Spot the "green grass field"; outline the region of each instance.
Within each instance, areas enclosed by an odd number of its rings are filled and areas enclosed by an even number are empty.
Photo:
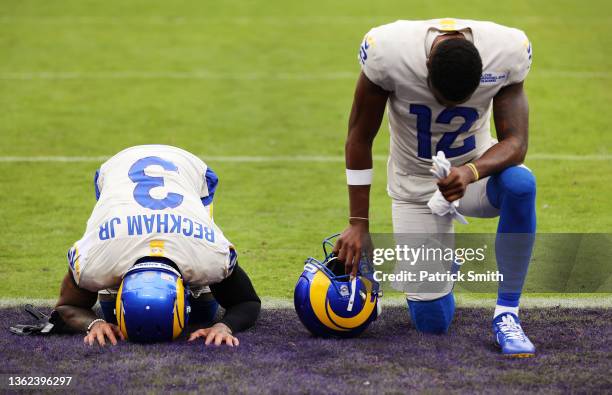
[[[534,64],[526,85],[531,106],[529,165],[538,178],[538,232],[609,232],[612,228],[612,138],[607,117],[612,100],[611,5],[609,1],[520,1],[501,3],[486,1],[437,1],[339,2],[315,0],[307,2],[266,1],[202,2],[196,0],[154,3],[146,1],[119,2],[6,0],[0,4],[0,272],[0,297],[52,298],[57,295],[61,277],[66,271],[65,251],[81,236],[94,202],[92,176],[102,160],[30,162],[8,157],[107,157],[130,145],[156,143],[180,146],[201,156],[221,177],[215,207],[216,221],[239,249],[241,265],[248,270],[261,296],[289,297],[306,256],[320,253],[320,239],[345,227],[348,206],[342,161],[308,161],[298,156],[341,157],[354,84],[359,71],[356,55],[361,39],[371,27],[399,19],[418,19],[450,16],[490,20],[524,29],[534,45]],[[384,159],[378,159],[372,201],[372,232],[387,232],[391,230],[390,201],[385,192]],[[474,220],[460,232],[495,232],[496,220]],[[375,154],[383,158],[388,148],[388,129],[384,126],[376,142]],[[244,157],[263,157],[254,163],[237,160]]]

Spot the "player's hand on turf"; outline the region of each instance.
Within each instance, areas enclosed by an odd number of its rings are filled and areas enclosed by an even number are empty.
[[[112,345],[117,345],[117,339],[126,340],[123,334],[120,330],[117,325],[112,324],[105,322],[101,321],[94,324],[94,325],[90,330],[88,334],[84,338],[84,343],[93,346],[97,342],[101,346],[106,346],[106,339],[108,339]]]
[[[345,273],[350,273],[354,278],[357,274],[359,263],[364,245],[364,241],[368,238],[369,229],[368,222],[363,220],[355,220],[344,230],[336,242],[333,252],[345,266]]]
[[[212,345],[219,346],[224,343],[231,347],[238,346],[239,342],[238,338],[234,337],[229,327],[222,323],[217,323],[211,327],[197,330],[192,333],[187,341],[193,341],[199,338],[205,338],[205,346]]]
[[[473,172],[466,166],[459,167],[451,167],[449,175],[445,178],[438,181],[438,188],[447,201],[452,202],[463,197],[467,188],[467,186],[475,180]]]

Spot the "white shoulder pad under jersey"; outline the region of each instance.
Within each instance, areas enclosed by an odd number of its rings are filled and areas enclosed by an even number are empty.
[[[85,234],[68,252],[69,265],[76,283],[81,287],[93,291],[117,287],[126,271],[140,258],[150,256],[168,257],[177,265],[187,285],[204,286],[219,282],[229,275],[235,261],[235,254],[229,252],[233,247],[212,219],[211,208],[217,178],[204,162],[191,153],[175,147],[160,145],[148,145],[129,148],[115,155],[102,165],[96,176],[95,184],[98,201],[88,221]]]
[[[366,35],[360,46],[358,58],[363,72],[369,80],[391,93],[388,104],[389,125],[391,134],[390,157],[388,168],[388,192],[394,199],[410,201],[427,201],[436,188],[435,181],[429,172],[432,157],[438,151],[443,151],[455,167],[480,157],[494,142],[490,134],[491,99],[505,86],[523,81],[527,76],[531,63],[532,52],[530,43],[522,31],[489,22],[445,18],[425,21],[399,21],[371,29]],[[480,85],[468,101],[455,108],[446,108],[439,104],[429,89],[427,81],[428,72],[426,64],[432,43],[436,36],[450,31],[460,31],[475,45],[481,56],[483,67]]]

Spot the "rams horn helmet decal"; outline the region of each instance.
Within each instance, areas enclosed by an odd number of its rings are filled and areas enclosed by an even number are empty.
[[[344,274],[344,266],[332,253],[328,253],[326,247],[333,247],[332,240],[339,235],[335,235],[323,240],[323,248],[325,259],[321,262],[314,258],[308,258],[305,263],[304,270],[296,285],[294,293],[294,303],[296,311],[302,323],[314,336],[331,337],[354,337],[364,331],[377,317],[379,313],[378,299],[379,295],[378,284],[371,276],[365,275],[370,272],[367,268],[367,260],[362,259],[357,277],[351,280],[349,275]]]
[[[125,274],[117,295],[115,312],[119,328],[127,339],[132,341],[149,343],[153,342],[170,341],[178,337],[187,323],[190,309],[187,289],[179,272],[169,265],[155,262],[143,262],[136,265]]]

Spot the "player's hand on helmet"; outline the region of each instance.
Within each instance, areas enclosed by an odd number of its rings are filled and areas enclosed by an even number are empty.
[[[211,327],[197,330],[192,333],[187,341],[193,341],[199,338],[205,339],[205,346],[212,345],[219,346],[224,343],[231,347],[238,346],[239,342],[238,338],[234,337],[230,328],[226,325],[222,323],[217,323]]]
[[[117,325],[111,324],[104,321],[100,321],[95,323],[84,338],[84,343],[93,346],[96,342],[101,346],[106,346],[106,338],[113,345],[117,345],[117,339],[126,340],[123,334],[120,330]]]
[[[451,167],[449,175],[445,178],[438,181],[438,188],[447,201],[452,202],[463,197],[467,188],[467,186],[475,180],[472,170],[465,166],[458,167]]]
[[[359,263],[364,245],[364,240],[369,239],[369,230],[368,221],[358,219],[356,220],[352,220],[351,224],[345,229],[337,240],[333,250],[334,255],[336,255],[340,261],[344,263],[345,267],[345,273],[349,273],[353,276],[356,276],[359,267]]]

